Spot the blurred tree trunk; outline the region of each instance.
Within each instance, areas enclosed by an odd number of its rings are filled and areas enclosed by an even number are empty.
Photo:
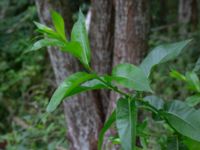
[[[96,102],[91,93],[84,93],[79,95],[72,98],[64,103],[64,109],[66,118],[68,139],[70,144],[70,150],[95,150],[97,147],[97,139],[99,130],[102,126],[102,122],[99,114],[100,110],[97,107]],[[58,85],[62,81],[69,75],[81,69],[79,65],[76,60],[67,54],[60,52],[57,48],[51,47],[48,50],[50,58],[54,71],[57,83]],[[42,23],[49,25],[51,25],[51,20],[49,10],[53,9],[61,13],[65,20],[67,32],[69,34],[71,30],[72,21],[68,1],[64,0],[36,0],[36,4],[38,11],[39,17]]]
[[[190,23],[193,30],[197,27],[198,21],[198,9],[197,0],[179,0],[178,18],[178,20],[180,25],[179,32],[181,36],[185,37],[187,34],[190,27]]]
[[[130,63],[138,64],[147,51],[147,37],[149,21],[148,16],[148,0],[92,0],[92,6],[91,10],[92,14],[89,32],[92,52],[92,66],[99,74],[107,74],[111,72],[113,66],[119,63],[129,62]],[[70,150],[97,150],[97,139],[99,130],[100,130],[105,119],[114,107],[116,98],[115,99],[112,93],[112,99],[110,100],[110,95],[108,91],[94,91],[96,92],[82,94],[71,99],[64,103],[64,107],[68,129],[68,139],[70,143]],[[81,69],[77,61],[66,54],[62,53],[55,48],[51,47],[48,50],[58,85],[66,76]],[[69,5],[66,0],[56,0],[58,1],[50,0],[35,0],[36,2],[39,15],[41,22],[51,26],[49,13],[49,9],[52,8],[63,14],[66,24],[67,33],[68,35],[71,29],[72,17],[69,9]],[[116,147],[111,149],[117,149]]]
[[[103,74],[107,74],[111,73],[112,67],[112,59],[114,40],[114,8],[112,0],[93,0],[91,10],[92,8],[92,15],[90,27],[90,35],[89,33],[91,47],[92,51],[92,68],[94,68],[98,73]],[[102,105],[103,111],[102,109],[104,120],[107,112],[109,101],[109,92],[104,90],[102,90],[94,93],[98,99],[102,104]]]

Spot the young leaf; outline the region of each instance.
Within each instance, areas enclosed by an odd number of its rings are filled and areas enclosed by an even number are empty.
[[[148,79],[140,68],[135,66],[131,64],[126,64],[126,63],[124,64],[120,64],[115,67],[114,68],[112,72],[112,79],[116,81],[119,84],[123,85],[125,87],[133,89],[137,91],[145,91],[152,92],[152,91],[150,87]]]
[[[196,94],[196,95],[191,96],[186,99],[186,103],[190,106],[192,107],[198,105],[200,102],[200,94]]]
[[[80,86],[83,83],[87,81],[95,78],[97,76],[93,74],[89,74],[84,72],[79,72],[74,74],[73,74],[66,78],[62,84],[60,84],[60,85],[56,90],[51,98],[51,99],[47,107],[47,111],[50,112],[54,111],[64,98],[68,97],[72,91],[76,90],[76,88]]]
[[[51,11],[51,15],[54,26],[57,32],[62,38],[64,40],[66,40],[65,29],[64,21],[61,15],[54,11]]]
[[[91,57],[90,50],[89,42],[87,33],[85,25],[85,20],[83,15],[81,11],[79,13],[78,21],[74,24],[71,35],[71,40],[77,42],[79,42],[81,46],[82,50],[83,48],[83,53],[82,58],[81,58],[84,63],[85,65],[86,63],[88,67],[89,66],[90,58]]]
[[[115,121],[116,119],[116,111],[113,111],[112,113],[104,124],[104,125],[99,134],[98,143],[98,150],[102,150],[102,145],[104,140],[104,136],[106,132],[111,126]]]
[[[44,47],[53,46],[59,47],[62,51],[70,53],[72,55],[77,58],[81,61],[82,51],[82,49],[79,43],[77,42],[63,42],[57,39],[42,39],[40,40],[33,44],[33,45],[30,51],[32,51],[40,49]],[[85,63],[83,62],[82,62],[83,64]]]
[[[135,150],[136,133],[137,117],[137,112],[135,104],[135,101],[128,99],[121,99],[123,98],[119,99],[117,103],[116,114],[116,123],[117,129],[121,143],[123,149],[126,150]]]
[[[47,35],[47,37],[51,38],[60,39],[60,37],[58,33],[57,33],[52,29],[44,25],[37,22],[34,22],[34,23],[37,27],[39,32],[43,33]]]
[[[142,62],[140,65],[140,67],[144,72],[147,77],[149,77],[151,70],[154,66],[159,64],[162,63],[166,62],[175,58],[179,55],[182,51],[191,41],[192,40],[187,40],[183,41],[171,44],[164,44],[157,47],[152,50]]]
[[[170,73],[170,76],[179,80],[181,80],[185,81],[186,79],[186,77],[177,71],[176,70],[172,70]]]
[[[180,101],[174,100],[176,101],[173,101],[167,105],[166,106],[165,111],[162,112],[162,114],[168,121],[173,128],[177,130],[176,131],[183,135],[192,139],[200,142],[200,110],[197,110],[189,106],[185,103]]]
[[[56,39],[42,39],[33,44],[32,49],[31,47],[31,51],[37,50],[45,47],[52,46],[63,47],[65,44],[62,42]]]

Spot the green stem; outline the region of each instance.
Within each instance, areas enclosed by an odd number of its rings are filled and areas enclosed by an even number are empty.
[[[91,67],[89,67],[85,69],[89,70],[87,71],[93,74],[96,74],[96,79],[97,79],[106,85],[112,90],[120,94],[125,96],[126,97],[130,97],[130,95],[120,90],[116,87],[115,87],[109,83],[108,83],[99,77],[99,75],[94,71],[93,71]]]

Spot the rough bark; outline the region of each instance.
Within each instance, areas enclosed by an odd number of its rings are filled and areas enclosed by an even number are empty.
[[[78,96],[74,97],[69,100],[64,102],[64,108],[67,124],[67,128],[68,138],[70,145],[70,150],[93,150],[97,149],[97,141],[98,133],[101,127],[102,127],[102,123],[96,103],[91,93],[85,93]],[[48,50],[55,75],[57,83],[58,84],[67,76],[81,69],[79,65],[76,60],[67,54],[61,52],[57,49],[49,46]],[[42,23],[49,25],[51,24],[51,19],[49,13],[49,11],[51,8],[60,12],[64,17],[64,18],[68,32],[70,32],[71,26],[71,17],[69,7],[66,0],[56,0],[58,1],[50,0],[36,0],[37,10],[38,8],[39,17]]]
[[[184,37],[185,36],[186,36],[189,30],[189,24],[192,23],[192,27],[193,27],[197,26],[198,20],[198,9],[197,0],[179,0],[178,18],[178,19],[180,26],[179,31],[180,35]]]
[[[149,12],[148,5],[148,0],[116,0],[115,3],[115,40],[114,47],[113,66],[114,66],[120,63],[125,63],[125,62],[134,64],[138,64],[146,53],[147,51],[148,45],[147,40],[148,42],[149,23],[148,10]],[[116,94],[111,93],[111,99],[110,106],[111,108],[115,107],[115,101],[117,98]]]
[[[92,8],[92,15],[90,27],[90,40],[92,52],[92,66],[96,72],[100,73],[101,74],[108,74],[111,72],[112,68],[112,57],[114,41],[114,8],[113,4],[111,0],[93,0],[91,10]],[[105,116],[108,108],[109,98],[109,92],[104,90],[100,90],[102,91],[97,91],[95,94],[98,100],[101,101],[103,109],[104,116]]]
[[[114,66],[121,63],[125,63],[125,62],[134,64],[138,65],[145,54],[146,54],[148,46],[148,42],[149,22],[149,18],[148,13],[149,9],[148,0],[115,0],[115,31],[114,36],[115,34],[114,43],[113,63],[113,67]],[[119,95],[115,93],[111,92],[110,99],[109,109],[108,114],[110,114],[112,110],[116,107],[116,101],[119,97]],[[114,146],[110,148],[108,149],[111,150],[121,149],[118,146]],[[112,130],[107,134],[115,134]]]

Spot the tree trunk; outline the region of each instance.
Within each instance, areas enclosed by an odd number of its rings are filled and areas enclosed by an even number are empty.
[[[149,9],[148,0],[116,0],[115,3],[115,30],[114,47],[113,62],[113,66],[114,66],[121,63],[131,63],[136,65],[139,64],[144,55],[146,54],[148,46],[148,42],[149,22],[149,18],[148,14]],[[108,112],[108,116],[116,106],[116,101],[119,97],[119,95],[113,92],[111,92]],[[108,149],[111,150],[119,149],[119,147],[117,146],[112,146]],[[108,133],[107,137],[110,134],[115,134],[112,130]]]
[[[114,8],[113,4],[111,0],[93,0],[92,3],[92,17],[90,27],[90,40],[92,52],[92,68],[96,71],[101,74],[107,74],[111,73],[112,67],[112,59],[114,40]],[[102,105],[104,117],[104,120],[107,112],[109,101],[109,92],[104,90],[100,90],[102,91],[97,91],[95,94],[98,100],[101,101]]]
[[[145,54],[146,54],[148,46],[148,41],[149,23],[148,10],[149,12],[148,4],[148,0],[116,0],[115,3],[115,36],[113,66],[114,66],[120,63],[125,63],[125,62],[134,64],[138,65]],[[111,93],[110,111],[111,109],[115,107],[115,102],[117,98],[117,94]]]
[[[195,28],[197,26],[198,20],[198,9],[197,0],[179,0],[178,18],[178,19],[180,26],[179,30],[179,34],[184,37],[187,35],[190,23],[192,23],[192,28]]]
[[[70,150],[97,150],[97,140],[99,131],[102,126],[102,122],[99,113],[100,112],[97,107],[96,102],[91,93],[84,93],[74,97],[69,100],[64,102],[64,108],[68,131],[67,129],[69,144],[70,142]],[[58,85],[67,76],[81,69],[79,65],[76,60],[67,54],[61,52],[51,46],[48,50],[55,75]],[[51,20],[49,11],[51,8],[61,13],[65,20],[67,30],[68,28],[68,33],[70,32],[71,26],[72,21],[70,12],[69,7],[66,0],[56,0],[58,1],[50,0],[36,0],[36,3],[38,11],[39,17],[42,23],[49,25],[51,24]]]

